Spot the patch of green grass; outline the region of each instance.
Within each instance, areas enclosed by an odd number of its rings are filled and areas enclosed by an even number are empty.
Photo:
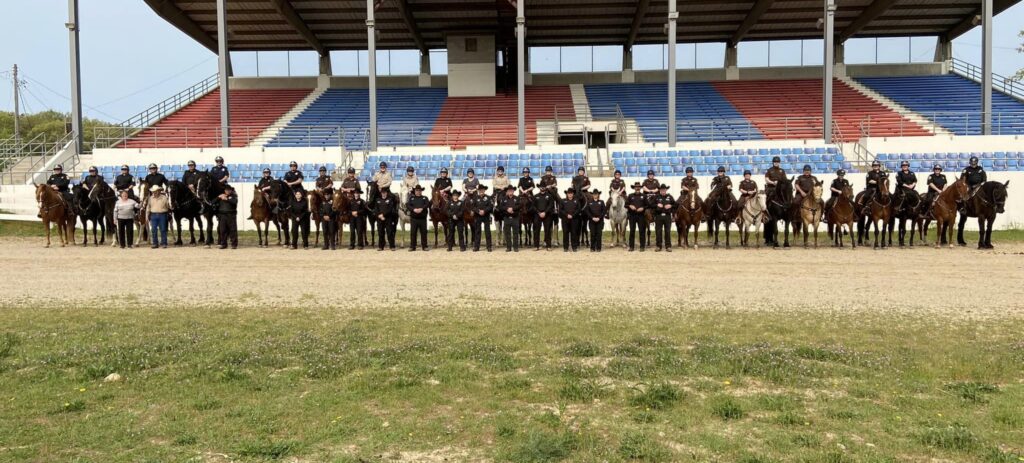
[[[618,453],[625,460],[654,462],[670,461],[671,457],[671,451],[648,434],[640,432],[630,432],[623,437],[620,443]]]
[[[514,442],[504,456],[509,461],[519,463],[539,463],[560,461],[570,456],[578,444],[578,437],[570,431],[564,430],[554,431],[531,429]]]
[[[605,385],[598,380],[588,379],[578,379],[576,380],[568,380],[563,384],[559,390],[559,397],[566,400],[577,402],[588,402],[606,395],[607,389]]]
[[[971,431],[964,426],[959,424],[951,424],[953,425],[927,427],[918,437],[923,444],[940,449],[964,452],[971,451],[978,447],[979,443],[978,437]]]
[[[662,410],[671,408],[682,399],[683,393],[674,385],[667,383],[657,383],[648,385],[637,391],[630,397],[630,404],[635,407],[645,410]]]
[[[571,357],[580,357],[578,358],[595,357],[602,354],[602,348],[593,342],[579,341],[573,343],[566,347],[565,351],[565,355]]]
[[[722,420],[735,420],[740,419],[746,416],[746,412],[740,403],[734,398],[730,396],[718,396],[711,400],[711,413]]]
[[[957,395],[961,398],[966,401],[977,403],[987,403],[987,394],[993,394],[999,392],[999,388],[994,385],[976,382],[958,382],[946,384],[943,388]]]
[[[249,457],[263,459],[278,460],[297,452],[301,447],[298,442],[289,440],[270,440],[261,439],[243,442],[238,448],[237,453],[243,457]]]

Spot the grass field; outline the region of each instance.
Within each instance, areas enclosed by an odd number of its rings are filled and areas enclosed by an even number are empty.
[[[30,307],[0,311],[0,415],[0,461],[221,461],[237,460],[338,461],[723,461],[890,462],[905,461],[1020,462],[1024,453],[1024,320],[973,322],[877,314],[755,313],[692,311],[682,317],[668,312],[608,307],[539,307],[498,311],[453,306],[430,312],[397,307],[354,310],[206,311],[175,306],[132,310]],[[112,372],[121,375],[121,381],[103,382]]]

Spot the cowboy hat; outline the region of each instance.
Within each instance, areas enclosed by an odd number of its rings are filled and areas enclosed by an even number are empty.
[[[163,189],[163,187],[159,185],[154,185],[150,187],[150,191],[153,192],[162,191]]]

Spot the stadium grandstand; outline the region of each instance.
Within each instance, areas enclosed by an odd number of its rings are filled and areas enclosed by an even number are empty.
[[[472,167],[486,180],[500,164],[512,169],[552,166],[561,178],[584,166],[600,186],[618,168],[629,181],[653,169],[659,177],[681,176],[688,165],[704,177],[723,165],[732,176],[747,170],[761,174],[773,155],[781,156],[788,171],[807,165],[826,177],[839,168],[861,173],[875,159],[887,164],[910,159],[918,170],[935,163],[958,170],[976,153],[991,171],[1024,171],[1019,137],[1024,134],[1024,86],[992,73],[990,19],[1018,2],[1011,0],[825,0],[820,2],[756,0],[705,1],[501,0],[494,2],[439,0],[286,0],[228,1],[144,0],[156,14],[220,57],[220,73],[115,126],[97,129],[87,151],[78,132],[60,149],[52,149],[23,163],[6,163],[3,183],[39,182],[52,165],[62,162],[77,173],[92,164],[111,174],[119,165],[142,166],[154,162],[173,175],[194,157],[202,166],[218,154],[227,158],[235,181],[252,181],[267,166],[277,175],[291,159],[310,172],[323,164],[339,175],[351,166],[365,178],[379,160],[419,168],[421,179],[448,168],[457,179]],[[845,64],[845,41],[865,37],[935,37],[934,61],[892,64]],[[314,50],[319,56],[320,75],[311,77],[233,77],[230,51]],[[529,55],[539,47],[609,46],[620,47],[622,70],[555,73],[531,73]],[[825,66],[738,67],[738,45],[743,41],[822,40]],[[676,43],[725,43],[721,68],[676,69]],[[418,50],[420,57],[418,76],[377,76],[376,50]],[[952,58],[953,40],[976,26],[984,30],[983,62],[969,63]],[[332,75],[331,51],[368,50],[366,76]],[[633,69],[634,46],[665,44],[667,63],[661,70]],[[446,50],[447,73],[431,73],[430,51]]]

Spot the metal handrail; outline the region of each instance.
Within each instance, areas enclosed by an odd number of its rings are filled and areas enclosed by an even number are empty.
[[[907,130],[914,127],[920,127],[933,132],[940,130],[954,130],[962,127],[965,133],[969,131],[972,124],[980,124],[982,119],[982,111],[960,111],[932,112],[894,111],[895,116],[889,115],[882,117],[874,115],[868,115],[860,120],[860,137],[869,137],[873,135],[872,126],[878,123],[891,123],[897,116],[900,122],[899,130],[896,134],[886,133],[885,136],[908,136]],[[1010,112],[992,113],[993,134],[1000,134],[1003,128],[1012,129],[1015,133],[1024,128],[1024,112]],[[941,118],[947,120],[953,119],[958,125],[954,126],[949,123],[941,124],[937,121]],[[921,124],[910,119],[912,117],[923,117],[926,122]],[[961,120],[964,126],[958,126]]]
[[[1019,100],[1024,101],[1024,84],[1019,83],[1019,78],[1014,77],[1008,78],[994,72],[992,73],[993,83],[993,88]],[[955,73],[978,83],[982,83],[984,74],[982,68],[971,63],[953,57],[952,62],[952,69]]]
[[[158,120],[217,88],[219,84],[219,75],[213,74],[188,88],[160,102],[121,122],[119,125],[126,127],[148,127]]]

